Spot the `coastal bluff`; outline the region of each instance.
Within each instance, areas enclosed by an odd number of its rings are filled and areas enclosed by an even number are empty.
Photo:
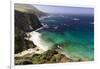
[[[42,50],[38,45],[35,45],[36,42],[34,42],[35,38],[33,41],[29,40],[30,37],[35,35],[31,35],[28,33],[30,33],[42,27],[43,27],[40,21],[39,22],[39,17],[47,15],[46,13],[42,12],[33,6],[31,5],[22,4],[24,5],[19,4],[15,4],[14,9],[14,35],[15,33],[14,38],[14,49],[15,57],[14,55],[15,59],[15,65],[22,65],[33,64],[37,64],[52,63],[59,63],[72,62],[72,60],[71,59],[67,57],[63,54],[62,53],[57,51],[56,48],[52,49],[48,49],[47,51]],[[26,37],[27,39],[25,39]]]
[[[21,12],[17,10],[15,10],[15,29],[16,27],[19,28],[21,30],[23,30],[25,32],[30,32],[35,30],[41,27],[42,26],[38,18],[35,14],[23,12]]]
[[[41,23],[38,18],[34,13],[28,12],[24,12],[19,10],[15,8],[14,13],[15,19],[14,17],[14,21],[15,25],[14,23],[15,27],[15,38],[14,36],[15,40],[15,53],[18,53],[23,51],[27,49],[36,47],[36,45],[33,45],[35,44],[31,41],[25,39],[25,37],[28,37],[26,33],[32,32],[33,31],[41,27],[42,27]]]

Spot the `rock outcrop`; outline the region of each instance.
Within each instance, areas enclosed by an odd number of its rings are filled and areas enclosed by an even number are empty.
[[[46,51],[44,53],[40,54],[32,54],[34,55],[30,57],[26,55],[27,56],[20,57],[16,57],[15,59],[15,63],[16,65],[20,65],[33,64],[43,64],[48,63],[46,64],[51,63],[59,63],[72,62],[72,59],[69,58],[65,56],[65,55],[58,52],[54,50],[50,50]]]
[[[15,29],[16,27],[19,28],[21,30],[23,30],[25,32],[30,32],[36,30],[36,29],[41,27],[42,26],[39,20],[38,21],[38,17],[34,14],[21,12],[17,10],[15,10]]]
[[[21,12],[20,10],[16,10],[16,7],[14,11],[15,11],[15,53],[18,53],[30,48],[36,47],[36,45],[33,45],[35,44],[31,41],[25,39],[26,36],[27,38],[27,34],[26,33],[33,31],[41,27],[42,27],[42,26],[38,18],[34,13],[26,12]]]

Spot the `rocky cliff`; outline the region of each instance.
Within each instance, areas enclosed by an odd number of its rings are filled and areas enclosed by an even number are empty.
[[[26,32],[30,32],[36,30],[36,29],[41,27],[42,26],[36,15],[34,14],[29,13],[21,12],[17,10],[15,10],[15,29],[16,27],[19,28],[21,30],[22,30]]]
[[[41,27],[42,26],[39,20],[38,19],[38,18],[35,14],[31,13],[22,12],[17,10],[15,10],[15,53],[18,53],[27,49],[32,48],[37,46],[33,44],[35,43],[31,42],[33,41],[25,40],[25,37],[27,37],[26,33],[29,32],[33,31]]]

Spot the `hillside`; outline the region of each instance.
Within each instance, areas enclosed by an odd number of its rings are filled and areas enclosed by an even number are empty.
[[[14,7],[14,9],[19,11],[29,13],[33,13],[38,16],[39,16],[39,17],[48,15],[48,14],[39,10],[35,7],[33,5],[27,4],[15,4]]]

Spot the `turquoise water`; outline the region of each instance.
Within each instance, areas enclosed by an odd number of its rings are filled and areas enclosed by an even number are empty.
[[[41,21],[42,22],[48,25],[48,27],[43,29],[38,32],[40,32],[42,36],[41,35],[42,40],[46,42],[46,43],[50,43],[55,44],[52,47],[56,44],[60,44],[62,47],[64,52],[71,58],[75,60],[81,60],[79,59],[86,61],[94,60],[94,29],[93,31],[94,27],[93,24],[90,23],[93,23],[93,19],[86,20],[85,21],[83,16],[83,19],[81,15],[80,17],[77,17],[82,19],[78,21],[72,21],[72,19],[71,18],[73,17],[69,18],[67,21],[66,17],[50,17]]]

